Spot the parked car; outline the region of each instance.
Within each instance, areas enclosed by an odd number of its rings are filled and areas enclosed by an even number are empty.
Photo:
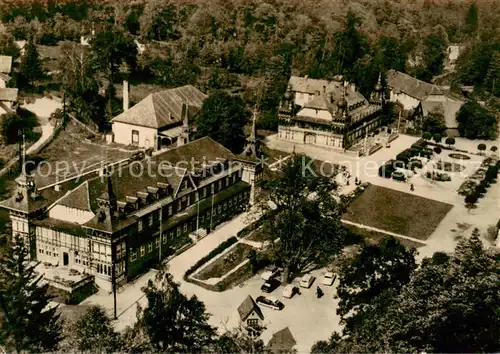
[[[279,280],[271,278],[272,279],[267,280],[261,287],[261,291],[268,293],[270,293],[276,289],[281,283]]]
[[[326,272],[323,277],[322,281],[320,282],[324,285],[331,286],[335,280],[336,279],[336,275],[332,272]]]
[[[405,181],[406,179],[406,175],[402,172],[398,171],[394,171],[391,175],[392,179],[400,181]]]
[[[264,271],[261,275],[261,279],[267,281],[273,278],[278,275],[279,275],[280,272],[278,267],[274,265],[273,265],[266,267]]]
[[[307,274],[303,276],[300,281],[300,286],[306,288],[310,288],[313,283],[314,282],[316,278],[313,276],[309,274]]]
[[[256,303],[262,306],[268,307],[275,310],[281,310],[284,308],[284,304],[276,298],[271,296],[260,296],[256,298]]]
[[[282,295],[286,298],[291,298],[297,293],[299,293],[299,288],[296,286],[292,284],[288,284],[284,289]]]

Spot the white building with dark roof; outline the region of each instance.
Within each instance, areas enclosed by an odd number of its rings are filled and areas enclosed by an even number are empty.
[[[0,114],[9,112],[12,108],[13,103],[17,102],[18,98],[18,88],[7,88],[7,84],[11,79],[10,75],[12,68],[12,57],[0,55]]]
[[[392,102],[396,102],[401,104],[405,110],[410,110],[415,108],[423,101],[429,99],[433,101],[446,101],[443,90],[437,86],[417,79],[407,74],[391,69],[386,73],[386,79],[390,94],[389,101]]]
[[[124,84],[124,112],[112,119],[112,130],[114,137],[114,142],[126,145],[131,145],[144,148],[151,148],[158,150],[166,147],[175,146],[183,130],[182,124],[185,119],[190,120],[194,119],[201,109],[203,102],[207,96],[192,85],[187,85],[150,94],[141,101],[129,109],[128,106],[128,84]]]
[[[357,91],[354,85],[348,84],[340,79],[336,81],[321,80],[292,76],[289,81],[287,90],[279,109],[279,122],[278,138],[298,143],[309,144],[341,150],[347,149],[380,125],[379,115],[382,109],[383,95],[380,78],[376,88],[378,91],[374,93],[370,102]]]

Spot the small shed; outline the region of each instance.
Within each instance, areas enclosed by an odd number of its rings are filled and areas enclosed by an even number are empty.
[[[240,319],[241,323],[249,327],[262,327],[262,322],[264,318],[263,314],[260,308],[249,294],[245,299],[238,308],[238,312]]]
[[[291,352],[294,346],[297,344],[289,328],[287,326],[281,330],[277,332],[275,332],[270,340],[267,345],[267,349],[269,352],[276,353]]]

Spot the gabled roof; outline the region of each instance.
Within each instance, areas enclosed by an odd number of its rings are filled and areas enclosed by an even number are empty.
[[[239,305],[238,310],[239,315],[241,320],[245,321],[254,311],[263,321],[264,317],[260,308],[255,302],[252,297],[248,295],[243,302]]]
[[[421,101],[422,111],[424,116],[426,116],[430,113],[436,112],[443,115],[447,129],[453,129],[458,128],[458,124],[456,121],[456,114],[460,109],[464,102],[456,101],[426,101]]]
[[[291,351],[297,343],[294,338],[289,328],[285,326],[285,328],[279,331],[274,333],[267,345],[267,349],[273,352]]]
[[[13,57],[9,56],[0,55],[0,73],[4,73],[8,74],[11,72],[12,64],[12,58]]]
[[[16,88],[0,88],[0,101],[16,102],[18,98],[18,89]]]
[[[187,104],[189,108],[189,115],[193,116],[201,107],[203,102],[207,96],[192,85],[186,85],[184,86],[162,91],[151,94],[125,112],[112,119],[112,122],[120,122],[157,129],[161,129],[182,122],[183,104]]]
[[[441,89],[435,85],[419,80],[407,74],[397,71],[391,68],[386,75],[387,79],[387,83],[390,88],[397,93],[404,93],[408,95],[421,101],[426,99],[430,95],[442,95],[443,93]]]
[[[292,91],[312,94],[316,94],[319,92],[321,98],[321,95],[328,97],[331,92],[334,96],[334,102],[338,101],[342,96],[344,90],[344,86],[343,82],[337,81],[332,81],[321,79],[314,79],[303,77],[291,76],[288,83]],[[349,105],[366,99],[359,92],[352,89],[348,84],[345,88],[346,97],[345,97]]]
[[[67,195],[60,199],[57,204],[68,207],[86,211],[93,212],[90,206],[89,195],[89,185],[88,181],[86,181],[74,189]]]

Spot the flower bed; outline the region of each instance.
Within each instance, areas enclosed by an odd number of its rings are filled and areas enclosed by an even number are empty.
[[[468,156],[464,154],[458,153],[450,153],[448,156],[455,159],[465,160],[469,160],[472,159]]]
[[[447,172],[460,172],[464,170],[465,168],[465,166],[459,164],[447,162],[443,162],[439,161],[436,165],[436,166],[439,170],[443,170]]]
[[[187,270],[184,276],[185,281],[189,276],[203,265],[213,258],[238,241],[237,237],[234,236],[223,242],[217,247],[211,251],[205,256],[199,260],[191,267]]]
[[[220,278],[239,265],[247,259],[249,254],[254,248],[248,244],[238,243],[233,249],[217,259],[202,269],[197,273],[193,275],[194,278],[200,280],[207,280],[213,278]]]

